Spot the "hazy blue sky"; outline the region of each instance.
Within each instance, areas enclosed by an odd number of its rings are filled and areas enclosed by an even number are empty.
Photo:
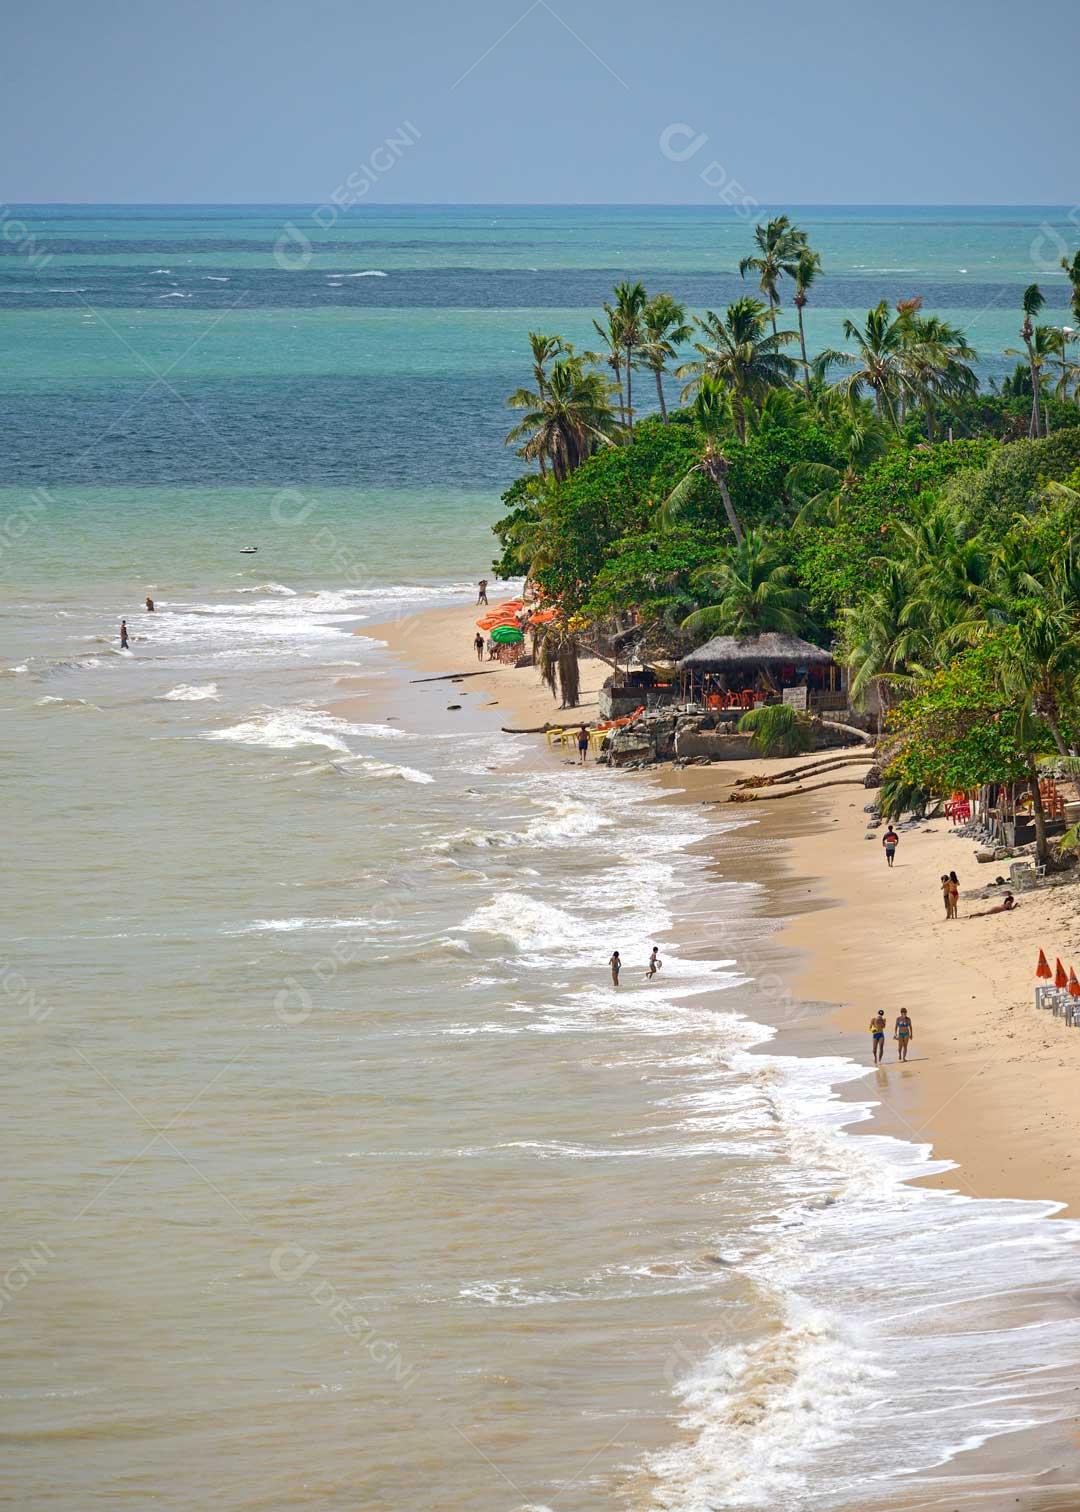
[[[368,201],[711,202],[741,193],[769,202],[1074,203],[1080,198],[1076,148],[1080,116],[1074,84],[1080,14],[1076,0],[1050,0],[1026,10],[1003,0],[816,0],[777,0],[771,5],[695,0],[661,6],[644,0],[404,0],[376,5],[337,0],[33,0],[5,6],[5,78],[0,104],[4,170],[0,194],[5,201],[323,202],[352,176]],[[420,136],[406,149],[378,150],[407,124]]]

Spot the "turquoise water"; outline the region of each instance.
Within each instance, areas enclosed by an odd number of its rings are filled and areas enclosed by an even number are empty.
[[[731,296],[748,227],[708,211],[411,209],[365,212],[316,237],[307,210],[109,209],[32,212],[33,247],[0,241],[5,443],[0,456],[0,695],[8,848],[0,963],[5,1240],[0,1299],[6,1469],[25,1508],[440,1509],[457,1512],[767,1509],[820,1512],[890,1503],[904,1473],[942,1461],[984,1436],[1062,1417],[1079,1375],[1073,1224],[1046,1222],[1052,1203],[984,1203],[904,1184],[937,1168],[923,1148],[844,1136],[860,1109],[832,1089],[863,1072],[841,1057],[758,1055],[786,1001],[755,981],[773,922],[759,884],[712,877],[702,845],[733,871],[748,839],[613,772],[561,767],[501,730],[481,684],[415,684],[370,631],[383,618],[440,604],[470,604],[513,458],[503,450],[504,394],[527,376],[526,331],[539,325],[586,341],[592,308],[618,270],[714,304]],[[1008,343],[1043,211],[879,211],[801,215],[837,276],[812,314],[812,339],[835,340],[849,303],[933,289],[987,350]],[[311,263],[290,271],[274,255],[288,220],[313,229]],[[629,963],[617,996],[603,966],[615,946]],[[643,961],[659,936],[665,968],[647,987]]]

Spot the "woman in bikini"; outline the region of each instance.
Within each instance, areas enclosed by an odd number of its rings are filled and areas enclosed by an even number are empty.
[[[913,1038],[913,1023],[906,1009],[901,1009],[895,1023],[894,1036],[898,1044],[898,1055],[901,1062],[907,1062],[909,1046]]]

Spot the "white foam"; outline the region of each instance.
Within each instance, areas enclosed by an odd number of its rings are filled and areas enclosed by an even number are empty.
[[[201,738],[207,741],[222,742],[280,750],[290,750],[308,746],[320,747],[347,755],[353,754],[344,737],[350,728],[347,722],[338,718],[302,709],[283,709],[263,713],[224,729],[203,732]]]
[[[366,270],[364,271],[347,273],[341,276],[352,278],[366,278],[370,277],[385,278],[389,276],[384,270]]]
[[[161,695],[160,700],[186,702],[213,701],[219,700],[220,694],[216,683],[211,682],[203,685],[182,684]]]
[[[258,919],[243,925],[222,927],[219,933],[229,936],[269,932],[283,933],[317,931],[335,931],[369,927],[370,922],[367,918],[344,919],[325,917],[301,917],[276,919]]]

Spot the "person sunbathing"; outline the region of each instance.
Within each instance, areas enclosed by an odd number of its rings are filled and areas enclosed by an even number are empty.
[[[1011,893],[1007,893],[1001,904],[988,910],[984,910],[976,913],[971,913],[967,916],[969,919],[994,915],[1011,912],[1019,906]]]

